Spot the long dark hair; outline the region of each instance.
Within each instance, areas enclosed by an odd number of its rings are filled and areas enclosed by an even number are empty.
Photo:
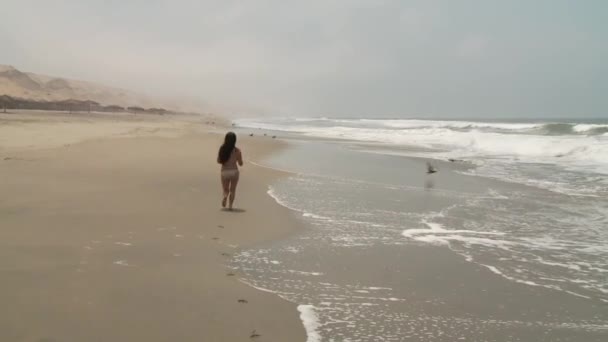
[[[230,157],[232,153],[235,148],[237,138],[235,133],[233,132],[228,132],[225,137],[225,139],[223,145],[219,148],[218,155],[218,162],[222,164],[226,163]]]

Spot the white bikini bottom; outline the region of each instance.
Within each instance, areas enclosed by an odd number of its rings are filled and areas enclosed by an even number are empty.
[[[239,170],[237,169],[226,169],[221,171],[221,177],[224,179],[231,179],[238,178],[239,176]]]

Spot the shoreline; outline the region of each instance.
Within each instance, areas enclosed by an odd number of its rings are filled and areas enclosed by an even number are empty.
[[[431,337],[441,341],[451,341],[459,339],[501,340],[508,337],[529,340],[551,339],[600,341],[606,335],[605,304],[576,296],[563,290],[507,278],[508,274],[498,273],[491,254],[468,256],[442,242],[447,238],[458,239],[485,242],[484,237],[468,230],[442,235],[448,229],[437,228],[441,244],[429,243],[435,228],[421,223],[419,219],[395,222],[400,228],[383,229],[382,224],[357,230],[355,221],[343,226],[341,220],[366,220],[365,216],[345,216],[349,205],[333,205],[341,202],[359,204],[367,210],[397,211],[412,214],[440,211],[455,204],[441,198],[446,194],[476,196],[486,201],[507,199],[499,194],[524,191],[547,195],[546,190],[473,175],[455,173],[460,165],[449,163],[434,180],[444,188],[426,192],[419,187],[425,182],[425,158],[373,154],[357,151],[357,155],[330,142],[307,141],[299,139],[288,145],[289,151],[260,162],[261,167],[293,173],[293,178],[273,184],[275,201],[293,211],[300,222],[311,228],[277,243],[264,245],[237,256],[237,265],[246,268],[250,284],[265,291],[272,292],[304,305],[319,315],[312,321],[321,323],[318,333],[329,339],[352,338],[369,339],[371,335],[356,335],[382,331],[387,339],[407,335],[413,340],[426,340]],[[385,183],[377,183],[377,179],[360,180],[356,167],[377,163],[404,171]],[[390,192],[374,193],[356,191],[362,183],[383,186]],[[317,169],[312,161],[327,161],[328,156],[333,159],[329,168]],[[368,324],[370,317],[388,317],[385,325]],[[466,217],[469,221],[484,215],[483,208]],[[420,234],[420,242],[404,233]],[[367,173],[387,175],[369,168]],[[391,181],[407,183],[391,187]],[[401,202],[393,209],[390,200]],[[387,201],[378,206],[369,203]],[[340,193],[338,182],[345,185]],[[422,331],[432,334],[423,337]],[[417,182],[420,191],[414,191]],[[373,311],[375,307],[385,310]]]
[[[3,175],[0,191],[3,195],[0,208],[0,270],[4,280],[0,288],[0,301],[6,304],[0,310],[0,339],[13,341],[46,340],[156,341],[179,340],[249,341],[251,336],[261,335],[260,340],[277,341],[307,340],[297,305],[241,283],[238,272],[228,270],[227,259],[240,249],[279,239],[294,233],[300,226],[290,210],[279,205],[266,193],[268,186],[284,173],[252,165],[249,161],[277,151],[281,146],[278,141],[244,137],[239,141],[246,159],[236,204],[240,211],[228,212],[219,210],[220,189],[214,155],[222,137],[212,130],[227,129],[226,125],[204,126],[205,119],[176,124],[174,118],[166,118],[138,131],[112,117],[110,132],[93,117],[78,127],[94,128],[94,139],[79,141],[65,129],[66,122],[49,122],[47,115],[28,114],[35,122],[19,122],[19,141],[10,146],[0,143],[0,171]],[[64,136],[49,142],[41,138],[33,148],[22,133],[35,126],[29,137],[49,136],[60,131]],[[15,127],[0,116],[0,132],[4,133]],[[67,120],[68,125],[83,118],[73,114]]]

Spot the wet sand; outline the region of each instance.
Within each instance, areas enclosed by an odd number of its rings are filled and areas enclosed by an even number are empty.
[[[78,116],[54,113],[17,113],[0,116],[0,291],[0,341],[252,341],[304,341],[305,333],[295,305],[271,294],[256,290],[239,282],[239,274],[225,267],[231,255],[241,248],[287,236],[299,226],[290,213],[266,194],[268,184],[282,175],[276,171],[245,164],[234,213],[220,210],[220,189],[215,154],[222,137],[210,130],[224,131],[222,127],[204,127],[198,118],[154,118],[99,114]],[[281,147],[279,142],[270,139],[242,137],[239,143],[247,159],[260,157]]]

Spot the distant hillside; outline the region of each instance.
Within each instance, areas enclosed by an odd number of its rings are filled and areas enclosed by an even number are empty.
[[[57,103],[67,101],[93,101],[103,106],[136,107],[148,108],[153,107],[163,107],[163,104],[149,97],[125,90],[105,86],[88,82],[59,78],[19,71],[14,67],[6,65],[0,65],[0,96],[7,96],[11,98],[34,102],[48,102]],[[179,109],[172,105],[169,105],[170,109]]]

